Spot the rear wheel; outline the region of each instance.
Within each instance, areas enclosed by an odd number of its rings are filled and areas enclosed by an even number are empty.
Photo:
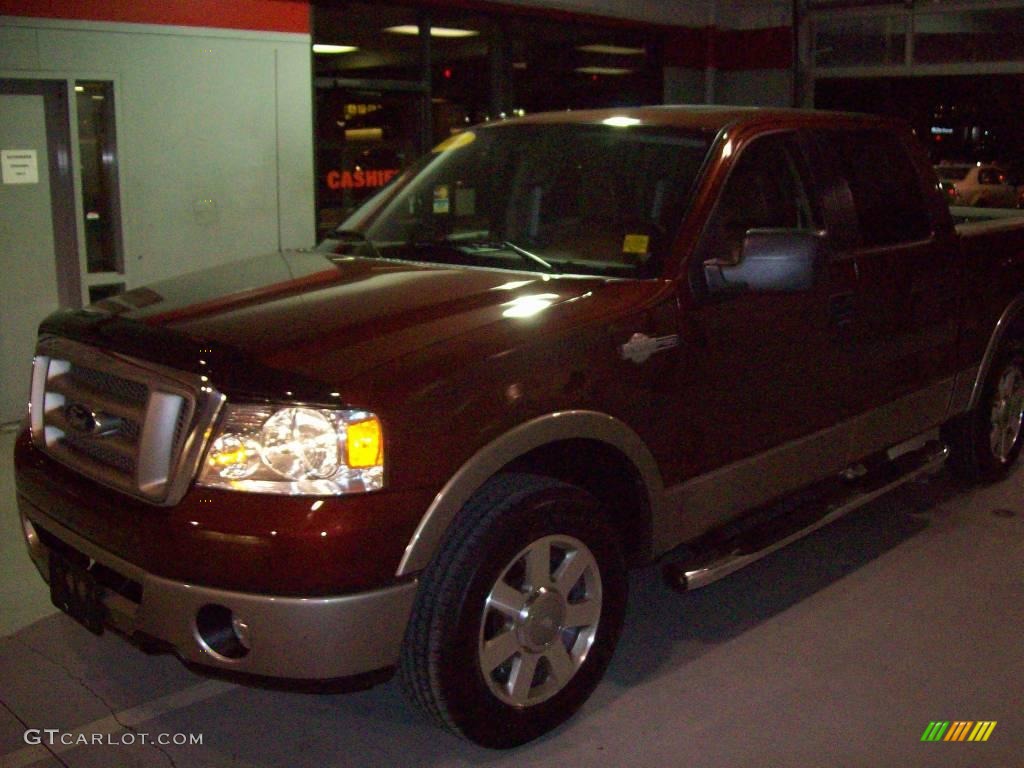
[[[961,477],[973,481],[995,481],[1004,477],[1019,457],[1024,440],[1024,347],[1020,342],[1015,341],[1008,344],[996,358],[986,380],[977,406],[948,430],[947,438],[951,445],[953,467]]]
[[[400,674],[406,693],[442,726],[486,747],[512,747],[540,736],[570,717],[589,698],[609,663],[622,625],[627,589],[623,559],[614,534],[593,497],[578,487],[534,475],[506,474],[492,479],[474,496],[458,516],[441,551],[421,577],[420,591],[403,647]]]

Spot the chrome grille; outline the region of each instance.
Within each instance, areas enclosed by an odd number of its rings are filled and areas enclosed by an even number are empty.
[[[191,481],[202,448],[203,437],[223,398],[209,387],[184,374],[61,339],[46,339],[40,343],[34,363],[31,405],[33,443],[55,459],[86,476],[114,488],[158,504],[175,504]]]

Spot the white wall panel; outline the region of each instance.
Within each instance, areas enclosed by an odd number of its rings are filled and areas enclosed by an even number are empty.
[[[35,35],[38,57],[31,57],[31,46],[23,41],[20,56],[5,65],[34,78],[56,72],[69,79],[114,79],[117,110],[117,135],[127,284],[131,287],[203,267],[285,247],[310,246],[314,237],[313,141],[309,39],[306,35],[192,29],[179,27],[19,20],[20,26],[5,27],[4,34]]]

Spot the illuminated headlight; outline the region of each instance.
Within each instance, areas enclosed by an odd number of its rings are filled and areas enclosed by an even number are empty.
[[[379,418],[366,411],[322,409],[311,407],[252,405],[230,405],[221,427],[210,444],[198,482],[203,486],[236,490],[295,495],[333,495],[377,490],[383,486],[383,438]]]

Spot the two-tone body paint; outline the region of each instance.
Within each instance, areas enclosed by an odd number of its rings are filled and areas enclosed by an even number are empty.
[[[214,586],[286,594],[328,594],[363,589],[412,574],[428,560],[460,503],[494,470],[546,439],[586,438],[606,441],[633,463],[645,485],[653,518],[648,554],[658,553],[739,512],[743,505],[789,488],[774,485],[712,505],[703,502],[747,477],[778,476],[795,466],[811,476],[847,463],[864,415],[842,397],[852,383],[842,375],[842,352],[819,327],[832,291],[856,287],[857,260],[836,260],[827,283],[809,299],[748,296],[729,305],[709,303],[693,290],[690,279],[695,249],[728,174],[749,143],[770,132],[887,125],[868,118],[780,111],[649,108],[526,118],[523,122],[594,122],[622,112],[650,124],[717,133],[712,151],[659,277],[628,280],[339,257],[332,264],[322,252],[291,253],[215,270],[103,303],[103,312],[61,313],[44,322],[43,330],[201,375],[232,401],[255,400],[360,407],[379,413],[384,425],[387,461],[384,491],[329,499],[314,510],[314,500],[193,489],[171,510],[112,498],[110,491],[64,471],[23,439],[18,442],[19,490],[84,537],[155,573]],[[1020,254],[988,255],[988,238],[978,234],[971,245],[968,287],[962,296],[957,366],[929,384],[948,388],[959,370],[979,366],[996,320],[1020,285]],[[639,364],[622,356],[621,347],[637,333],[680,341]],[[944,248],[957,248],[950,223],[939,216]],[[1021,230],[992,237],[1016,249]],[[793,381],[807,397],[793,400]]]

